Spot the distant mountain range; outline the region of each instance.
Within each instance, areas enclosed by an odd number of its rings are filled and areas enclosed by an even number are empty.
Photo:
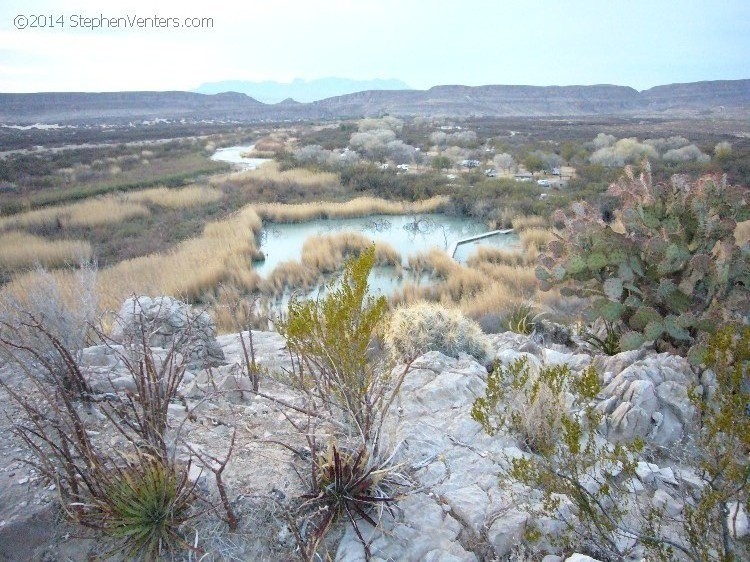
[[[350,118],[388,114],[398,116],[421,116],[474,117],[489,116],[568,117],[602,115],[625,116],[725,115],[748,114],[750,110],[750,79],[663,85],[640,92],[629,87],[609,85],[579,86],[438,86],[425,90],[367,90],[302,104],[288,99],[276,104],[265,104],[245,94],[229,92],[210,95],[191,92],[145,92],[0,94],[0,123],[26,125],[37,123],[82,124],[90,123],[125,124],[158,119],[196,121],[204,120],[242,122]]]
[[[392,79],[357,80],[333,77],[305,81],[298,78],[289,83],[283,83],[272,81],[255,82],[249,81],[224,81],[204,83],[192,92],[207,94],[215,94],[227,92],[243,93],[263,103],[273,104],[288,100],[306,103],[357,92],[371,90],[400,90],[409,89],[408,85],[400,80]]]

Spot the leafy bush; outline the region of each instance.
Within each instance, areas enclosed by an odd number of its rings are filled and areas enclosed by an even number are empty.
[[[467,318],[458,310],[434,303],[420,302],[413,305],[396,309],[392,315],[384,339],[391,356],[395,359],[404,357],[411,358],[429,351],[439,351],[445,355],[455,357],[460,353],[467,353],[481,362],[486,360],[491,354],[491,347],[488,339],[477,323]]]
[[[368,359],[368,351],[384,319],[387,307],[386,297],[374,298],[368,294],[368,277],[375,261],[375,251],[373,245],[355,259],[347,260],[340,282],[334,280],[328,285],[325,297],[314,300],[300,300],[293,298],[289,304],[287,321],[278,322],[278,332],[287,339],[289,348],[299,356],[301,363],[305,366],[308,379],[300,381],[301,386],[313,385],[329,406],[334,406],[366,433],[372,424],[369,407],[378,377],[375,367]]]
[[[672,455],[682,454],[678,478],[669,488],[649,480],[640,473],[655,451],[646,451],[640,440],[612,444],[599,433],[604,418],[594,400],[601,386],[593,366],[575,377],[566,366],[542,369],[536,377],[523,358],[506,367],[498,367],[489,377],[485,395],[476,400],[471,414],[490,434],[502,429],[518,434],[533,454],[510,459],[510,467],[505,474],[511,487],[518,482],[541,492],[541,500],[528,507],[533,516],[557,519],[566,531],[551,540],[575,545],[604,560],[624,560],[645,548],[649,559],[668,561],[677,560],[731,562],[748,558],[747,543],[738,539],[734,526],[739,512],[750,508],[750,465],[747,454],[750,449],[750,428],[748,379],[750,364],[750,327],[727,326],[709,339],[705,359],[711,370],[704,371],[703,384],[691,390],[690,396],[701,415],[694,435]],[[546,392],[559,398],[554,413],[544,409],[533,411]],[[671,510],[657,500],[656,491],[673,502]],[[523,491],[522,501],[527,500],[531,492]]]
[[[493,434],[502,429],[519,434],[528,450],[545,453],[553,451],[557,440],[560,436],[567,411],[565,407],[567,393],[574,388],[585,388],[588,394],[595,394],[594,389],[598,390],[598,375],[592,367],[578,379],[566,365],[544,367],[537,372],[532,371],[525,356],[506,366],[497,363],[489,375],[484,396],[477,399],[472,407],[472,417],[482,425],[486,432]]]
[[[360,533],[357,521],[364,519],[375,527],[377,518],[372,513],[374,507],[387,507],[397,499],[390,491],[407,482],[391,463],[394,454],[386,455],[382,450],[381,430],[386,416],[409,369],[408,363],[395,377],[379,357],[375,344],[385,318],[386,302],[384,297],[374,298],[368,295],[368,278],[375,260],[375,247],[371,246],[345,264],[341,279],[332,281],[327,287],[325,296],[316,300],[292,300],[288,309],[288,320],[279,323],[279,332],[286,337],[291,352],[296,356],[289,378],[304,400],[301,407],[259,392],[279,405],[307,415],[298,421],[287,415],[287,420],[299,434],[304,435],[311,453],[305,474],[310,474],[309,493],[305,495],[295,518],[290,518],[290,527],[306,560],[316,559],[318,547],[332,525],[344,514],[351,523],[369,557],[369,546]],[[326,453],[319,454],[318,439],[324,431],[330,442]]]
[[[570,216],[558,211],[554,219],[565,224],[565,232],[549,243],[536,272],[543,291],[560,284],[564,293],[595,297],[592,306],[595,316],[624,327],[619,343],[624,350],[637,348],[645,342],[656,340],[661,349],[685,352],[692,349],[692,359],[699,362],[706,334],[714,332],[723,322],[740,319],[748,314],[748,289],[750,285],[750,245],[736,246],[733,232],[737,222],[748,218],[747,189],[727,185],[723,179],[704,177],[694,183],[681,176],[674,176],[670,184],[653,184],[648,166],[645,162],[643,174],[637,179],[629,167],[620,182],[610,186],[609,194],[620,199],[618,218],[622,226],[613,226],[614,217],[607,213],[603,215],[584,202],[573,204]]]

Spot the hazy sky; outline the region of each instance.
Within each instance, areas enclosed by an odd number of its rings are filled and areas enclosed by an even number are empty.
[[[174,0],[145,1],[137,0],[46,0],[4,0],[0,6],[0,92],[64,91],[191,90],[203,82],[232,79],[289,81],[296,77],[307,79],[336,76],[359,79],[398,78],[418,89],[441,84],[512,84],[557,85],[611,83],[643,89],[659,84],[705,80],[750,78],[750,0],[493,0],[240,0],[235,2]],[[169,28],[89,29],[100,17],[119,18],[151,18],[170,18]],[[184,26],[184,18],[213,18],[213,27],[198,29],[172,28],[175,20]]]

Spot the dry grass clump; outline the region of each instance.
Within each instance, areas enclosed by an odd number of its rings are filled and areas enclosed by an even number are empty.
[[[297,184],[308,187],[312,186],[338,184],[340,179],[337,174],[329,172],[319,172],[304,168],[298,168],[282,171],[280,171],[278,162],[267,162],[256,169],[244,171],[233,175],[233,179],[237,180],[273,182],[291,184]]]
[[[330,273],[339,269],[343,264],[346,258],[352,255],[357,255],[373,244],[372,240],[362,234],[354,232],[341,232],[341,233],[313,236],[306,239],[302,247],[301,260],[303,264],[321,273]],[[375,261],[377,265],[386,266],[401,266],[401,256],[391,245],[384,243],[375,243]]]
[[[437,248],[436,248],[410,256],[408,260],[408,265],[418,278],[424,273],[429,273],[441,279],[447,279],[452,274],[464,268],[447,254],[447,253]]]
[[[535,228],[530,228],[520,232],[519,235],[521,244],[525,250],[529,250],[533,248],[538,251],[546,248],[547,244],[554,237],[551,231],[547,229]]]
[[[413,357],[434,350],[439,351],[446,355],[455,357],[460,353],[466,353],[483,362],[492,354],[490,342],[477,323],[465,317],[458,309],[428,302],[419,302],[413,305],[399,307],[393,312],[385,333],[385,343],[389,352],[394,359]]]
[[[549,222],[545,217],[532,215],[533,216],[519,216],[515,217],[511,220],[512,228],[519,232],[531,229],[545,229],[549,227]]]
[[[149,215],[149,209],[140,203],[127,201],[114,196],[107,196],[89,199],[79,203],[49,207],[0,218],[0,230],[38,226],[63,227],[92,227],[118,223],[139,216]]]
[[[735,237],[737,245],[742,245],[750,241],[750,220],[746,220],[748,221],[741,222],[736,225],[735,232]]]
[[[515,252],[502,249],[482,248],[470,259],[468,265],[464,266],[451,259],[446,253],[436,249],[409,257],[409,265],[415,277],[419,278],[427,272],[435,283],[429,284],[405,283],[394,296],[394,301],[401,303],[413,303],[424,300],[456,305],[466,315],[481,322],[486,329],[493,332],[507,330],[507,324],[504,320],[509,311],[523,303],[536,300],[538,296],[537,282],[534,271],[537,249],[534,245],[526,249]]]
[[[532,292],[535,290],[537,281],[534,269],[528,266],[515,266],[503,264],[491,264],[485,263],[479,264],[476,268],[482,275],[504,284],[515,288],[514,292],[519,293]]]
[[[12,231],[0,234],[0,274],[4,271],[15,271],[40,265],[48,268],[71,264],[90,259],[92,252],[90,243],[86,241],[74,240],[51,240],[25,233]]]
[[[418,214],[433,213],[441,211],[449,199],[441,195],[430,199],[413,202],[399,202],[369,197],[357,198],[344,203],[328,202],[321,201],[313,203],[297,204],[285,204],[273,203],[256,205],[255,209],[262,218],[275,222],[303,222],[317,219],[332,218],[348,218],[361,217],[376,214],[396,215],[401,214]]]
[[[496,264],[501,264],[513,266],[527,265],[527,253],[516,250],[509,250],[504,248],[500,248],[485,246],[479,246],[475,252],[471,254],[467,261],[468,267],[477,267],[481,264],[485,263]]]
[[[317,284],[320,280],[320,275],[318,271],[311,267],[297,261],[290,260],[279,263],[269,275],[265,279],[261,281],[261,288],[262,292],[278,297],[282,295],[287,288],[298,289],[308,289]]]
[[[283,139],[273,136],[272,136],[262,138],[255,142],[254,147],[254,151],[267,152],[272,152],[274,153],[283,150],[285,144]]]
[[[359,255],[373,245],[372,241],[361,233],[344,232],[333,234],[314,236],[308,238],[303,244],[300,262],[292,260],[279,263],[261,284],[261,290],[266,293],[278,297],[287,289],[295,289],[308,290],[321,282],[325,275],[339,270],[350,257]],[[375,265],[401,267],[401,256],[391,245],[384,243],[375,243]]]
[[[71,206],[67,220],[62,218],[63,226],[84,227],[90,227],[99,226],[122,222],[138,216],[144,216],[149,214],[149,210],[141,204],[124,201],[113,198],[97,198]]]
[[[128,194],[127,199],[132,202],[139,203],[146,203],[158,206],[174,209],[179,209],[199,206],[218,201],[223,197],[223,192],[219,189],[210,187],[194,185],[179,189],[173,189],[165,187],[159,187],[135,192]]]

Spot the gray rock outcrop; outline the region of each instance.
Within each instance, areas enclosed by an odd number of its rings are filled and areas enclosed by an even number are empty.
[[[114,340],[124,344],[129,343],[138,343],[145,336],[148,346],[170,349],[173,345],[178,352],[188,353],[188,366],[192,368],[202,368],[224,364],[225,360],[224,354],[216,339],[216,331],[214,323],[206,312],[194,310],[190,305],[168,296],[153,297],[140,296],[128,298],[121,307],[112,336]]]
[[[604,380],[609,382],[599,395],[600,402],[596,407],[606,415],[605,432],[609,440],[631,440],[637,437],[644,438],[657,445],[668,446],[680,441],[689,430],[696,415],[696,410],[688,395],[689,389],[701,383],[685,358],[664,353],[645,356],[642,351],[629,351],[607,358],[597,358],[597,365],[603,373]]]

